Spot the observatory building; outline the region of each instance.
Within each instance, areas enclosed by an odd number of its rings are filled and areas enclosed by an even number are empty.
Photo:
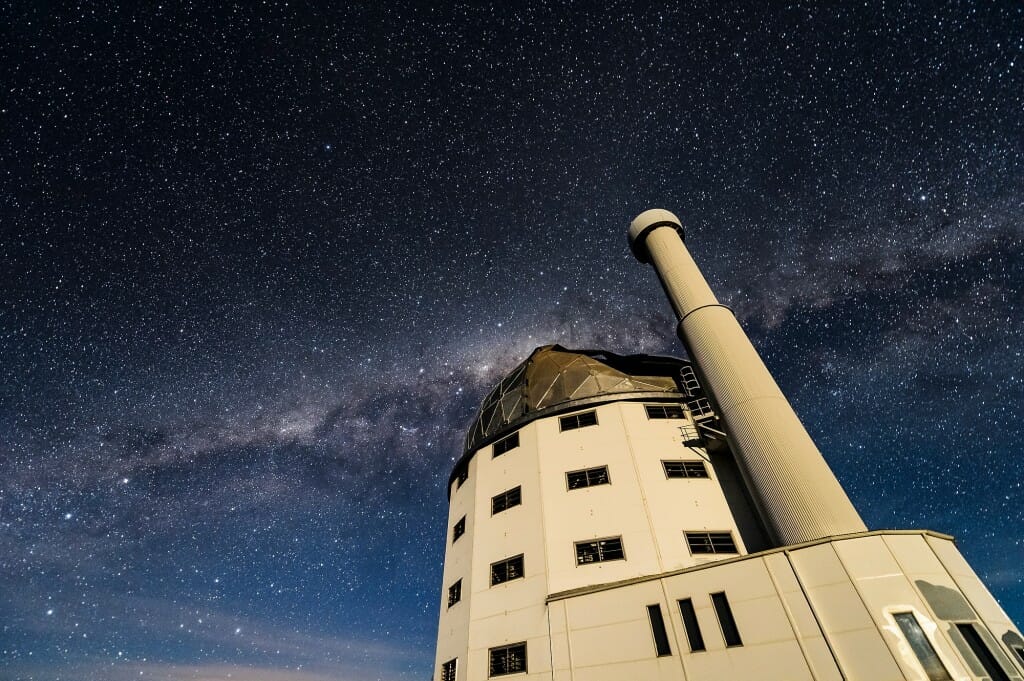
[[[841,681],[954,680],[1024,681],[1024,638],[960,554],[950,536],[926,530],[868,530],[729,309],[719,304],[687,251],[678,219],[666,210],[648,210],[629,226],[630,245],[639,260],[653,264],[679,320],[678,333],[691,361],[545,346],[537,349],[492,390],[479,410],[449,481],[449,518],[434,680],[479,681],[494,677],[563,681]]]

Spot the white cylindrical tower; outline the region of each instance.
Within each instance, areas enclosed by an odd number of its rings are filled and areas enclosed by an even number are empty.
[[[653,263],[679,321],[678,333],[714,401],[738,461],[749,482],[766,526],[780,545],[790,545],[825,537],[863,531],[867,528],[730,310],[718,302],[684,244],[681,222],[669,211],[654,208],[639,215],[629,227],[630,246],[640,262]]]

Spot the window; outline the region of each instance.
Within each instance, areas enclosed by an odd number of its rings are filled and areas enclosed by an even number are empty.
[[[1000,665],[992,652],[982,639],[974,625],[969,623],[956,623],[956,627],[968,644],[992,681],[1010,681],[1008,676]],[[949,678],[948,674],[941,678],[945,679]],[[911,617],[913,617],[912,613],[905,613]]]
[[[672,654],[661,610],[660,605],[656,604],[647,606],[648,613],[654,638],[656,650],[658,656],[668,656]]]
[[[1013,650],[1016,654],[1020,660],[1023,665],[1024,663],[1024,647],[1018,646],[1013,646]]]
[[[560,431],[565,431],[577,429],[589,426],[597,425],[596,411],[590,411],[563,417],[560,418]]]
[[[663,460],[662,463],[667,478],[710,478],[704,461],[673,461]]]
[[[648,419],[681,419],[685,418],[684,410],[681,405],[645,405]]]
[[[616,537],[592,541],[577,542],[575,546],[578,565],[590,563],[625,559],[622,545],[621,537]]]
[[[913,614],[909,612],[894,614],[894,618],[921,664],[928,677],[929,681],[951,681],[951,677]]]
[[[524,577],[524,567],[523,554],[491,564],[491,586],[497,585],[512,580]]]
[[[742,641],[735,620],[726,596],[724,592],[710,594],[721,628],[726,646],[742,646]]]
[[[489,649],[489,677],[499,676],[524,672],[527,672],[526,642]]]
[[[467,481],[468,477],[468,462],[463,462],[458,468],[456,474],[456,489],[459,489]]]
[[[681,617],[686,635],[688,640],[688,644],[691,652],[698,652],[705,651],[706,649],[693,604],[690,598],[678,600]]]
[[[457,657],[443,664],[439,681],[455,681],[456,679]]]
[[[453,527],[452,534],[452,541],[453,543],[459,539],[465,532],[466,524],[466,516],[464,516],[458,521],[457,521]]]
[[[732,554],[739,553],[730,532],[686,532],[685,535],[691,554]]]
[[[521,487],[518,486],[492,497],[492,516],[510,508],[521,504]]]
[[[603,466],[590,469],[566,472],[568,489],[571,490],[610,483],[607,466]]]
[[[495,458],[519,446],[519,433],[517,432],[505,438],[494,443],[492,458]]]
[[[461,579],[459,579],[448,589],[448,607],[450,608],[461,600]]]

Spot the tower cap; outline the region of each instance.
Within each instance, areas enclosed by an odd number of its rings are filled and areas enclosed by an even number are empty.
[[[636,258],[641,262],[646,263],[650,262],[650,256],[645,244],[646,237],[653,229],[663,226],[673,227],[683,239],[684,233],[680,220],[672,213],[663,209],[649,209],[636,217],[631,223],[628,231],[630,247]]]

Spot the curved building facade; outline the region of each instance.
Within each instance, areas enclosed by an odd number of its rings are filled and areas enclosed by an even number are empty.
[[[655,257],[666,291],[691,300],[672,300],[681,318],[680,335],[694,361],[547,346],[538,348],[488,394],[467,436],[464,451],[449,479],[449,517],[434,680],[477,681],[497,677],[591,681],[631,679],[698,680],[957,680],[1024,681],[1024,638],[956,549],[950,536],[923,530],[868,531],[747,340],[687,264],[676,268],[681,229],[669,212],[656,211],[631,227],[634,253],[650,258],[638,240],[660,239]]]

